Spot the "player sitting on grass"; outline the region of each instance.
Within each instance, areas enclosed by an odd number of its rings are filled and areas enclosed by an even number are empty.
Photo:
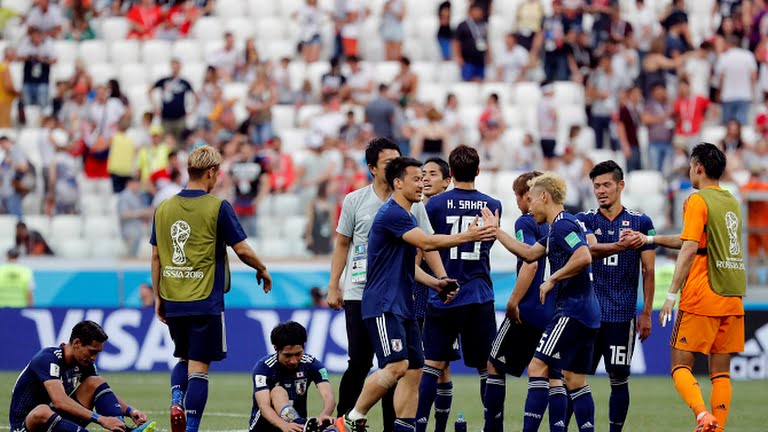
[[[277,325],[271,332],[270,339],[276,352],[261,359],[253,368],[252,375],[254,389],[252,409],[249,432],[303,431],[312,432],[322,431],[333,423],[332,413],[336,404],[332,388],[328,380],[327,371],[321,362],[303,351],[307,338],[306,329],[299,323],[289,321]],[[318,417],[307,419],[307,390],[310,383],[315,383],[323,402],[323,407]]]
[[[108,337],[99,325],[91,321],[82,321],[74,326],[68,343],[55,347],[44,348],[35,355],[21,373],[13,389],[9,414],[11,432],[88,432],[85,428],[91,421],[110,431],[117,432],[133,431],[155,432],[156,422],[148,422],[145,414],[119,399],[102,377],[98,373],[95,363]],[[126,425],[123,416],[129,416],[138,427],[133,429]]]

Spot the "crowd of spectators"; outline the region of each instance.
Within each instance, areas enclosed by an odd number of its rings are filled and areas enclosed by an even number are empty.
[[[185,57],[171,59],[170,74],[147,87],[148,109],[127,97],[118,80],[95,81],[84,62],[77,63],[70,78],[51,83],[57,61],[54,40],[82,41],[100,37],[91,25],[96,18],[123,16],[129,24],[127,39],[172,41],[192,37],[197,20],[217,12],[215,0],[59,0],[34,0],[31,9],[23,12],[23,35],[6,47],[0,69],[0,129],[20,125],[40,128],[40,166],[34,167],[9,137],[0,138],[4,154],[0,202],[5,212],[22,217],[22,200],[34,186],[34,176],[43,180],[40,211],[50,215],[81,213],[78,181],[111,179],[129,255],[137,254],[155,204],[185,185],[185,154],[204,143],[219,148],[225,158],[216,194],[231,201],[249,236],[259,236],[257,217],[261,203],[271,194],[298,194],[308,221],[304,234],[308,250],[318,254],[328,253],[342,196],[369,181],[362,151],[370,138],[383,135],[398,142],[403,153],[417,157],[446,156],[456,144],[466,143],[479,149],[484,172],[507,172],[534,168],[559,169],[569,181],[569,207],[582,208],[592,201],[583,180],[593,162],[592,149],[614,150],[629,171],[645,169],[660,171],[674,189],[686,188],[684,160],[688,150],[711,130],[726,130],[718,141],[729,156],[728,180],[737,184],[764,182],[768,173],[768,116],[763,102],[768,92],[768,5],[765,0],[667,1],[635,0],[516,0],[513,13],[500,1],[481,0],[454,2],[428,1],[434,23],[434,53],[419,56],[433,58],[439,74],[456,72],[457,81],[497,85],[468,119],[467,102],[448,89],[443,100],[427,97],[421,87],[435,84],[424,79],[408,56],[408,20],[411,7],[423,7],[413,1],[304,0],[289,17],[298,28],[295,53],[277,59],[262,55],[254,38],[239,38],[236,29],[224,32],[221,47],[205,55],[206,70],[200,86],[184,75]],[[575,125],[556,100],[556,85],[565,81],[581,89],[580,116],[586,120]],[[303,143],[283,143],[275,125],[278,107],[293,109],[292,127],[305,131]],[[541,86],[534,101],[514,101],[518,109],[512,113],[511,88],[532,83]],[[381,58],[367,60],[361,47],[369,37],[381,39]],[[297,68],[327,62],[329,69],[321,75],[297,74]],[[385,80],[370,60],[385,60],[394,70]],[[14,83],[8,67],[13,62],[23,63],[23,80]],[[35,124],[24,111],[36,106],[42,114]],[[236,97],[224,90],[238,84],[245,90]],[[535,120],[519,127],[518,118],[531,114]],[[378,34],[368,34],[370,19],[378,23]],[[334,36],[328,39],[322,28],[332,22]]]

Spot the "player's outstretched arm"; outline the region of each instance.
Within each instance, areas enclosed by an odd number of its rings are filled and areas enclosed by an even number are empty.
[[[588,247],[584,244],[576,249],[563,267],[551,275],[540,287],[540,300],[543,305],[546,296],[554,287],[557,282],[577,275],[592,263],[592,259],[591,254]]]
[[[590,233],[587,233],[586,237],[591,255],[593,259],[598,259],[613,255],[628,249],[627,242],[599,243],[595,235]]]
[[[635,247],[627,247],[633,249],[647,245],[655,244],[656,245],[672,249],[681,249],[683,242],[679,235],[657,235],[649,236],[636,231],[624,230],[621,234],[620,243],[625,243],[632,242]]]
[[[126,428],[125,423],[116,417],[100,416],[94,412],[86,408],[67,395],[62,383],[59,379],[51,379],[44,382],[44,386],[53,405],[57,410],[79,419],[92,421],[100,425],[107,430],[115,432],[124,432]]]
[[[232,246],[233,249],[243,263],[256,270],[256,276],[258,284],[263,282],[263,289],[265,293],[270,293],[272,286],[272,278],[268,271],[266,266],[261,259],[257,256],[255,252],[245,240],[244,240]]]
[[[664,327],[667,322],[671,320],[672,314],[676,301],[677,293],[684,285],[687,279],[696,254],[698,249],[699,242],[686,240],[682,242],[682,246],[676,261],[675,269],[670,287],[667,295],[667,299],[664,304],[660,313],[660,322]]]
[[[421,249],[426,252],[454,247],[467,242],[484,241],[494,241],[497,228],[495,225],[488,225],[478,226],[478,220],[477,216],[473,222],[466,231],[460,233],[449,235],[439,235],[441,234],[428,235],[418,227],[414,228],[403,234],[402,239],[408,243]]]
[[[343,293],[339,281],[346,265],[346,261],[351,244],[352,238],[342,234],[338,234],[336,242],[336,246],[332,254],[330,276],[328,287],[327,302],[332,309],[339,310],[343,305]]]
[[[546,248],[540,244],[529,245],[519,241],[500,228],[498,228],[496,235],[497,240],[510,252],[527,263],[531,263],[537,261],[546,255]]]
[[[528,291],[538,269],[538,261],[528,263],[524,263],[521,267],[516,280],[515,285],[506,305],[506,316],[514,322],[519,324],[521,323],[518,305]]]
[[[336,403],[332,387],[330,383],[326,381],[327,382],[321,382],[317,384],[317,388],[323,402],[323,407],[318,417],[321,422],[325,420],[334,421],[333,412],[336,406]]]
[[[284,432],[301,432],[303,428],[301,425],[284,421],[272,406],[272,403],[269,389],[264,389],[255,392],[255,397],[261,416],[265,418],[268,422]]]

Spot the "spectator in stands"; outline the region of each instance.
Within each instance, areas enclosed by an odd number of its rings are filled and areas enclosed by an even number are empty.
[[[112,137],[117,130],[118,123],[121,119],[126,118],[130,119],[130,112],[128,109],[118,97],[110,97],[108,88],[106,84],[98,84],[95,89],[95,97],[88,105],[88,119],[94,124],[94,132],[98,135],[99,139],[103,139],[107,147]]]
[[[7,250],[6,257],[6,262],[0,265],[0,308],[22,308],[34,306],[33,295],[35,285],[32,270],[28,267],[17,262],[19,255],[19,251],[15,248]]]
[[[290,105],[294,104],[296,100],[296,96],[293,90],[292,85],[291,72],[289,67],[291,59],[288,57],[282,57],[278,64],[273,67],[269,78],[274,82],[277,93],[277,103],[281,105]]]
[[[127,181],[125,189],[119,194],[117,204],[122,238],[125,243],[128,257],[138,257],[139,249],[142,240],[146,234],[148,221],[150,221],[153,215],[153,209],[147,205],[140,192],[141,181],[137,177],[132,177]]]
[[[229,82],[234,79],[237,62],[239,54],[235,46],[235,40],[234,35],[230,32],[226,32],[224,35],[224,44],[222,48],[211,53],[206,60],[209,66],[213,66],[217,73],[218,79],[225,82]]]
[[[60,8],[58,4],[52,3],[48,0],[37,0],[34,5],[30,10],[25,18],[25,23],[31,36],[32,29],[40,30],[45,37],[58,38],[65,21]]]
[[[454,93],[447,93],[445,104],[442,111],[443,119],[443,123],[447,128],[449,132],[449,138],[451,142],[448,147],[452,148],[464,142],[464,126],[458,108],[458,99]]]
[[[358,49],[358,40],[363,31],[363,25],[369,11],[364,0],[346,0],[345,15],[343,23],[341,26],[340,32],[343,54],[346,57],[359,54]]]
[[[65,39],[80,42],[88,40],[92,40],[96,38],[95,33],[91,27],[88,19],[82,16],[76,15],[71,18],[69,25],[69,29],[65,36]]]
[[[673,107],[668,100],[666,87],[661,83],[653,85],[652,90],[651,99],[646,102],[643,114],[641,116],[642,123],[648,128],[649,154],[651,169],[663,172],[665,167],[672,155],[672,141],[675,124]]]
[[[136,144],[133,138],[127,132],[130,125],[130,118],[123,118],[118,123],[118,132],[112,136],[107,164],[112,182],[114,194],[119,194],[124,189],[128,180],[133,177],[135,170]]]
[[[637,32],[635,39],[641,62],[650,49],[650,43],[658,34],[659,23],[652,7],[647,6],[644,0],[635,0],[636,10],[634,17],[634,22]]]
[[[347,84],[352,103],[360,105],[365,105],[371,100],[374,95],[374,79],[368,67],[364,67],[357,56],[350,56],[346,59],[351,72]]]
[[[218,86],[214,88],[212,99],[212,106],[207,118],[210,125],[210,132],[217,134],[223,131],[233,132],[237,128],[235,115],[233,106],[237,103],[237,98],[224,99],[222,88]]]
[[[675,133],[688,141],[688,148],[691,149],[700,142],[701,127],[710,104],[709,99],[703,96],[694,95],[691,91],[690,84],[686,78],[681,78],[679,82],[677,99],[674,104],[674,112],[676,123]]]
[[[335,186],[333,181],[324,181],[317,186],[317,196],[311,201],[307,207],[307,221],[304,236],[305,243],[307,247],[313,255],[329,255],[333,249],[333,241],[334,237],[333,232],[336,225],[336,211],[335,193],[333,189]]]
[[[198,92],[198,101],[196,113],[196,127],[207,131],[212,130],[212,125],[209,117],[213,108],[213,101],[216,90],[220,89],[217,71],[215,67],[209,65],[206,70],[201,86]]]
[[[346,113],[346,123],[340,127],[339,138],[343,147],[346,148],[353,146],[361,132],[363,126],[357,122],[355,118],[355,112],[351,110]]]
[[[761,113],[756,116],[755,121],[755,126],[754,130],[756,135],[757,135],[758,141],[765,140],[768,136],[768,114],[764,113]]]
[[[146,187],[152,175],[159,171],[167,169],[169,162],[168,160],[171,148],[166,141],[163,128],[158,125],[150,127],[150,132],[152,140],[151,146],[141,148],[138,153],[137,158],[137,169],[140,175],[140,178]]]
[[[454,51],[457,63],[461,70],[461,76],[463,81],[473,81],[480,82],[484,80],[485,76],[485,66],[489,59],[489,50],[487,24],[483,19],[483,9],[478,5],[472,5],[469,10],[469,15],[467,19],[459,24],[455,31]]]
[[[302,164],[297,167],[297,172],[298,192],[302,201],[307,202],[312,201],[317,194],[319,185],[334,178],[336,172],[340,167],[334,165],[333,158],[329,156],[329,151],[335,146],[335,140],[331,137],[327,137],[321,141],[311,140],[306,144],[309,151]]]
[[[532,49],[535,38],[541,30],[541,26],[544,18],[544,10],[540,0],[527,0],[518,6],[516,13],[516,20],[517,38],[518,43],[528,51]]]
[[[250,142],[255,145],[262,147],[267,141],[273,137],[272,118],[271,108],[277,103],[277,90],[273,81],[269,79],[266,68],[262,68],[257,73],[256,79],[252,82],[247,95],[245,103],[245,107],[248,113],[247,126],[247,132],[250,138]]]
[[[365,106],[365,122],[370,123],[373,127],[375,137],[385,137],[390,139],[394,139],[395,104],[387,97],[388,87],[386,84],[380,84],[378,95]]]
[[[543,156],[540,145],[536,145],[532,133],[525,133],[520,148],[516,147],[513,153],[513,169],[519,171],[530,171],[541,167],[543,163]]]
[[[584,157],[575,152],[574,148],[569,146],[565,148],[557,168],[558,174],[562,176],[566,183],[567,189],[570,192],[566,194],[565,203],[566,210],[573,213],[583,211],[583,199],[587,196],[584,192],[583,184],[584,180],[588,178],[589,169],[584,168],[588,164]]]
[[[176,40],[180,38],[184,38],[188,36],[191,28],[202,13],[192,0],[178,0],[168,10],[162,24],[158,29],[157,34],[157,39]]]
[[[80,191],[78,183],[79,166],[77,161],[70,151],[71,144],[68,136],[63,130],[57,129],[51,134],[56,150],[49,167],[48,193],[46,197],[46,214],[50,216],[61,214],[77,214],[80,200]]]
[[[761,39],[765,37],[765,30],[763,21],[768,12],[768,4],[766,4],[765,0],[755,0],[751,5],[752,19],[751,24],[749,27],[750,30],[749,35],[749,50],[753,51]]]
[[[133,39],[145,40],[154,39],[156,31],[163,21],[164,15],[163,10],[155,2],[155,0],[140,0],[133,5],[125,16],[130,26],[130,30],[126,38]]]
[[[49,104],[50,71],[52,64],[56,63],[56,55],[52,41],[46,38],[40,29],[30,26],[28,35],[19,43],[16,60],[24,63],[23,70],[23,90],[24,104],[38,106],[44,110]]]
[[[724,124],[733,119],[737,120],[742,125],[746,125],[748,121],[749,106],[753,98],[752,94],[757,78],[757,65],[753,53],[738,46],[739,41],[731,35],[726,41],[728,45],[726,51],[720,54],[715,67],[715,73],[720,85],[720,100],[722,104],[722,123]]]
[[[81,84],[71,89],[71,97],[66,99],[58,115],[58,119],[73,139],[82,139],[84,134],[88,128],[88,110],[87,99],[88,89],[86,85]]]
[[[177,169],[171,169],[168,178],[161,177],[156,180],[155,187],[157,191],[152,200],[152,207],[156,209],[161,202],[181,192],[183,188],[182,183],[182,173]]]
[[[267,144],[265,151],[266,158],[269,165],[270,181],[270,191],[273,193],[291,193],[295,190],[296,174],[292,155],[284,150],[282,144],[282,139],[275,135]]]
[[[15,234],[15,249],[23,256],[27,255],[32,256],[54,255],[54,253],[47,243],[41,233],[33,229],[29,229],[27,225],[23,222],[19,221],[16,225]]]
[[[618,139],[626,161],[627,167],[627,172],[641,169],[642,156],[640,151],[638,131],[641,126],[642,98],[642,93],[640,88],[636,86],[622,92],[620,99],[620,106],[618,116],[618,120],[616,123]]]
[[[610,55],[613,68],[613,73],[620,78],[622,89],[631,87],[638,77],[640,73],[639,56],[636,50],[621,43],[616,39],[611,36],[604,44],[604,55]],[[626,40],[631,41],[631,36],[628,36]]]
[[[53,133],[56,129],[58,125],[57,119],[52,116],[47,116],[42,119],[41,128],[37,136],[37,148],[42,169],[42,173],[45,195],[49,192],[48,188],[49,184],[49,168],[54,156],[56,150],[54,143]],[[66,130],[62,132],[66,134]]]
[[[403,107],[407,106],[409,102],[414,100],[417,94],[419,81],[418,76],[411,70],[409,58],[403,56],[399,59],[400,69],[398,73],[395,77],[389,88],[390,93]]]
[[[382,8],[382,12],[380,28],[380,35],[384,43],[385,57],[385,61],[395,61],[400,60],[402,44],[404,36],[403,21],[406,11],[404,0],[386,0]]]
[[[691,89],[692,95],[701,96],[710,99],[710,84],[714,62],[710,58],[710,54],[712,54],[714,49],[713,44],[708,41],[703,41],[698,48],[692,55],[687,56],[682,68],[688,79]]]
[[[240,144],[238,160],[230,166],[231,179],[234,186],[234,199],[232,203],[235,213],[238,217],[247,235],[252,238],[258,237],[258,229],[257,220],[260,203],[270,194],[270,169],[268,161],[264,156],[257,154],[256,147],[246,144]]]
[[[505,44],[504,49],[495,56],[496,64],[496,80],[508,83],[513,83],[526,80],[526,76],[530,61],[530,55],[526,49],[517,43],[515,34],[511,32],[505,36]]]
[[[538,104],[537,110],[538,128],[538,135],[540,138],[540,144],[545,164],[545,169],[549,170],[553,169],[556,156],[555,150],[557,143],[558,123],[559,119],[557,111],[557,105],[554,98],[554,85],[550,82],[545,82],[542,88],[542,97]]]
[[[594,51],[590,45],[590,40],[589,35],[585,32],[581,31],[576,33],[575,35],[567,40],[572,61],[570,66],[571,70],[572,80],[577,83],[584,84],[590,75],[595,61]]]
[[[90,92],[93,87],[93,80],[91,76],[88,72],[86,63],[82,58],[78,57],[74,63],[74,69],[69,80],[69,87],[73,89],[77,88],[79,86],[84,86],[87,93],[89,93],[89,98],[91,97]]]
[[[323,18],[323,11],[318,7],[317,0],[306,0],[304,7],[300,7],[297,11],[293,13],[294,18],[298,19],[298,24],[301,31],[301,35],[300,44],[302,57],[305,63],[310,64],[319,60],[320,51],[322,46],[321,29]]]
[[[438,25],[437,39],[440,49],[441,59],[445,61],[450,61],[453,57],[452,52],[454,33],[451,24],[451,5],[450,1],[442,1],[438,8]]]
[[[545,17],[542,26],[542,31],[538,32],[531,51],[536,53],[543,49],[543,64],[546,80],[551,81],[564,80],[568,80],[570,76],[568,60],[569,58],[569,51],[566,42],[566,35],[570,29],[566,27],[561,2],[557,1],[552,4],[553,11],[552,15]]]
[[[590,126],[594,131],[596,148],[601,149],[604,147],[605,139],[609,140],[611,150],[618,150],[618,143],[616,137],[611,133],[610,128],[613,114],[618,108],[618,95],[622,86],[622,77],[617,76],[613,70],[612,59],[608,54],[601,57],[597,68],[590,78],[586,88],[586,97],[592,101],[591,110]]]
[[[194,95],[197,103],[197,97],[194,92],[190,83],[186,80],[180,77],[181,67],[181,63],[179,59],[175,58],[171,60],[171,76],[163,78],[158,81],[149,89],[148,94],[149,99],[152,100],[152,91],[159,88],[161,92],[161,108],[155,107],[155,111],[160,113],[161,122],[165,133],[170,134],[176,138],[180,137],[181,133],[186,127],[186,113],[187,115],[185,100],[188,93]]]
[[[254,38],[248,38],[245,42],[243,53],[238,62],[236,72],[236,80],[239,82],[251,83],[255,79],[256,73],[260,66],[260,57],[255,42]]]
[[[11,116],[14,101],[20,94],[16,89],[10,71],[10,65],[15,59],[15,48],[8,46],[3,51],[3,59],[0,63],[0,129],[6,129],[11,127]]]
[[[325,309],[330,308],[325,298],[327,293],[324,293],[320,287],[312,287],[310,290],[310,295],[312,299],[312,307]]]
[[[747,147],[742,139],[742,128],[740,123],[735,120],[730,120],[726,126],[726,133],[724,137],[720,142],[719,145],[722,151],[729,155],[737,151],[741,151]]]
[[[141,307],[146,308],[154,308],[154,291],[152,287],[151,283],[145,282],[139,285],[139,294]]]
[[[411,157],[421,160],[426,160],[432,157],[440,157],[446,159],[450,151],[449,144],[449,133],[447,128],[442,122],[443,116],[435,107],[429,107],[426,112],[427,123],[416,129],[411,144]]]
[[[675,73],[676,69],[680,64],[681,59],[671,59],[664,54],[665,50],[665,43],[663,35],[651,41],[650,50],[643,60],[641,79],[643,83],[643,95],[646,99],[650,98],[652,86],[656,84],[666,85],[668,74]]]
[[[500,103],[498,94],[493,93],[488,96],[484,109],[479,118],[478,124],[480,136],[480,142],[477,150],[480,156],[481,162],[481,169],[486,170],[496,170],[501,168],[504,161],[503,154],[504,153],[501,139],[506,129],[506,125]]]
[[[13,215],[22,220],[22,199],[25,194],[30,192],[33,186],[28,183],[29,177],[25,174],[30,174],[35,177],[27,158],[22,151],[11,139],[6,136],[0,136],[0,148],[4,153],[2,162],[0,164],[0,175],[2,179],[2,184],[0,188],[0,204],[4,213]]]
[[[747,203],[748,225],[748,248],[749,264],[750,268],[756,268],[761,265],[765,265],[768,254],[768,201],[763,198],[757,198],[750,199],[749,195],[751,192],[768,193],[768,182],[765,181],[766,167],[754,161],[747,164],[750,172],[750,178],[745,184],[741,186],[741,191]]]
[[[330,71],[322,75],[320,82],[321,92],[321,96],[332,95],[337,95],[342,96],[342,98],[346,97],[347,91],[346,85],[347,81],[346,77],[342,74],[340,60],[337,56],[330,60]],[[350,56],[355,55],[356,57],[356,54],[350,54]]]

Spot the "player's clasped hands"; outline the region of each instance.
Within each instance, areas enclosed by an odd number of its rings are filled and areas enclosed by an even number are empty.
[[[645,235],[639,232],[632,230],[626,229],[621,231],[620,235],[619,244],[621,246],[626,250],[637,249],[645,245],[647,241],[647,239]]]

